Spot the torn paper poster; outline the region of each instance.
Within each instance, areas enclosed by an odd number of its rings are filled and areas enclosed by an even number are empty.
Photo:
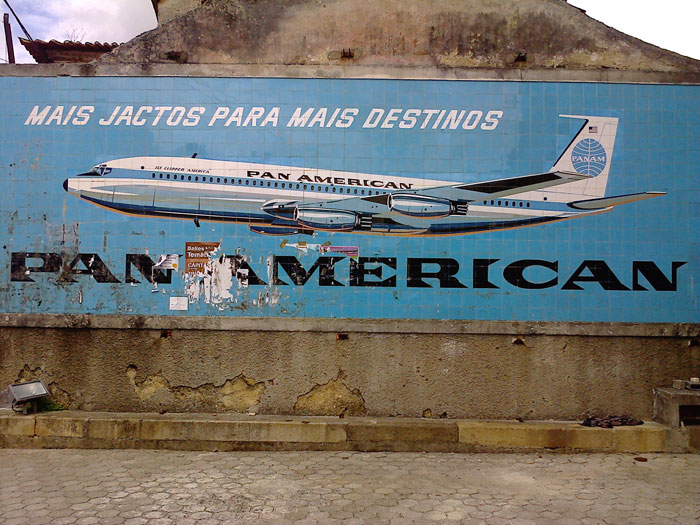
[[[172,312],[174,310],[177,311],[188,311],[188,297],[185,296],[181,297],[169,297],[169,308]]]
[[[208,264],[213,254],[219,249],[220,243],[218,242],[187,242],[186,245],[185,268],[185,274],[202,274],[206,272]]]
[[[359,246],[341,246],[323,245],[319,247],[321,253],[335,253],[342,254],[346,255],[350,257],[359,257]]]
[[[304,241],[300,241],[297,243],[291,243],[284,240],[280,246],[281,248],[288,247],[294,248],[306,254],[309,251],[319,251],[322,245],[318,244],[311,244]]]
[[[205,302],[209,303],[218,304],[234,298],[230,291],[233,285],[233,268],[231,258],[227,257],[222,253],[219,257],[212,260],[210,264],[211,272],[210,276],[205,277],[205,284],[207,287],[205,290]]]

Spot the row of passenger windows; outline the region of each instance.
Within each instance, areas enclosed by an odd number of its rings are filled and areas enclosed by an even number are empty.
[[[355,188],[332,187],[321,185],[312,185],[297,183],[274,182],[251,179],[240,179],[231,178],[229,183],[234,184],[242,185],[244,180],[246,185],[280,188],[285,189],[301,189],[304,191],[312,191],[336,193],[341,193],[365,195],[376,195],[390,193],[386,191],[374,190],[359,190]],[[523,201],[511,201],[491,200],[490,205],[518,207],[530,207],[530,202],[526,202],[524,206]],[[178,174],[166,174],[165,177],[162,173],[157,176],[156,173],[152,173],[152,178],[178,180]],[[208,182],[213,183],[222,183],[221,177],[208,177]],[[200,177],[191,175],[187,175],[187,181],[200,182]],[[229,179],[223,177],[223,183],[228,185]],[[201,182],[207,182],[207,177],[201,176]],[[185,175],[180,175],[179,180],[185,181]]]
[[[301,189],[304,191],[309,191],[352,194],[358,195],[376,195],[390,193],[386,191],[357,189],[357,188],[330,187],[323,185],[312,185],[288,182],[275,182],[250,179],[237,179],[231,178],[229,183],[234,184],[243,185],[243,180],[245,180],[245,185],[280,188],[285,189]],[[168,179],[172,180],[185,180],[185,175],[179,175],[179,179],[177,174],[170,175],[170,174],[163,175],[162,173],[157,176],[156,173],[152,173],[152,178]],[[212,177],[208,177],[208,182],[215,183],[213,182],[228,184],[229,178]],[[187,181],[200,182],[200,176],[187,175]],[[207,182],[207,177],[201,176],[201,182]]]
[[[503,201],[499,200],[497,201],[491,200],[489,205],[506,206],[518,207],[523,207],[524,202],[520,201]],[[525,207],[530,207],[530,202],[527,202]]]

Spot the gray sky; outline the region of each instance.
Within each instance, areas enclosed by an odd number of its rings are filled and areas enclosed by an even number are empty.
[[[157,24],[155,14],[150,0],[9,0],[11,5],[33,38],[47,41],[53,39],[61,41],[68,39],[71,32],[76,33],[79,40],[85,42],[115,42],[122,43],[145,31],[155,28]],[[16,62],[35,62],[16,38],[20,36],[25,37],[10,13]],[[7,59],[4,34],[0,46],[0,58]],[[4,1],[0,0],[0,12],[9,12]]]
[[[78,36],[80,41],[124,42],[143,32],[156,27],[156,19],[150,0],[9,0],[11,4],[34,39],[48,40],[55,39],[63,41],[71,36]],[[700,0],[572,0],[568,0],[571,4],[586,9],[588,15],[614,28],[653,44],[700,60],[700,38],[697,27],[700,22]],[[12,27],[15,45],[15,54],[18,62],[34,62],[17,40],[17,36],[23,36],[21,30],[12,18]],[[7,59],[4,38],[0,38],[0,59]],[[4,3],[0,3],[3,12],[9,12]]]

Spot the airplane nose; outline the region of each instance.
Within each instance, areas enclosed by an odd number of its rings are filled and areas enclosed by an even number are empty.
[[[68,179],[65,179],[63,183],[63,187],[65,191],[68,191]]]

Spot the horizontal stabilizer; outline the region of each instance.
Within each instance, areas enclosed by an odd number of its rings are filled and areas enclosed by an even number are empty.
[[[593,210],[605,208],[660,196],[666,195],[666,192],[645,192],[643,193],[639,193],[601,198],[592,199],[570,202],[568,205],[572,208],[582,210]]]

